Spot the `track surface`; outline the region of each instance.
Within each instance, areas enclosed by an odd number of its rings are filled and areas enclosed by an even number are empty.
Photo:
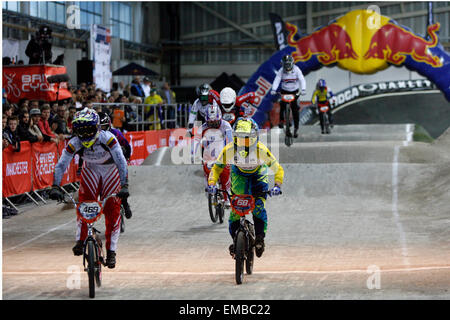
[[[279,146],[279,155],[286,174],[283,195],[267,201],[269,225],[264,256],[255,260],[254,275],[244,277],[244,285],[237,286],[234,281],[234,262],[228,254],[228,246],[231,242],[227,224],[212,224],[208,215],[206,198],[203,192],[203,174],[199,165],[170,165],[170,150],[155,152],[145,163],[159,164],[129,168],[132,219],[126,221],[126,232],[120,236],[117,254],[118,264],[114,270],[104,270],[102,287],[97,290],[97,299],[373,299],[450,299],[450,293],[450,198],[450,133],[430,145],[408,141],[408,128],[404,125],[382,127],[369,126],[337,126],[331,136],[320,136],[318,127],[302,127],[302,138],[289,149],[275,142],[271,143],[272,150]],[[87,274],[80,272],[80,288],[69,289],[67,284],[78,275],[72,271],[82,268],[82,258],[71,255],[75,232],[74,212],[53,203],[42,207],[34,208],[3,222],[3,299],[87,299]],[[104,228],[102,219],[96,226],[103,232]],[[301,141],[309,136],[309,142]]]

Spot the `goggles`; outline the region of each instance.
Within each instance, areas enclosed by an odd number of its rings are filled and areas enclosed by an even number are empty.
[[[256,143],[257,141],[257,137],[253,135],[249,135],[248,133],[242,134],[237,133],[234,137],[234,143],[239,147],[249,147]]]
[[[98,131],[98,130],[97,126],[90,125],[80,126],[74,125],[73,128],[73,133],[83,141],[84,140],[86,140],[95,136]]]

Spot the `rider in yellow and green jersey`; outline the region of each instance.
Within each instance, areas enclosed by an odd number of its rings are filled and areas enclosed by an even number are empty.
[[[208,180],[208,191],[212,193],[216,192],[216,184],[222,171],[227,164],[231,165],[231,188],[233,194],[251,194],[256,196],[255,201],[255,207],[253,211],[253,217],[256,238],[255,245],[255,250],[257,257],[261,256],[264,250],[264,239],[267,229],[267,216],[265,206],[265,201],[268,194],[261,194],[269,189],[268,180],[268,167],[274,172],[275,186],[271,189],[269,194],[273,196],[281,194],[281,186],[283,182],[284,174],[284,170],[276,159],[265,145],[259,141],[258,130],[258,126],[254,120],[247,118],[239,118],[234,125],[233,140],[224,147],[211,170]],[[234,241],[236,231],[238,230],[240,217],[232,210],[229,219],[229,231]],[[234,255],[234,245],[230,245],[230,254]]]

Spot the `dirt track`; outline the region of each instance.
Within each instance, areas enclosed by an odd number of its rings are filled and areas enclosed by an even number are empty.
[[[129,171],[131,191],[130,203],[134,213],[119,241],[117,269],[105,271],[103,286],[97,292],[97,299],[248,299],[250,293],[254,299],[450,299],[450,275],[450,206],[449,133],[431,145],[407,142],[403,126],[386,126],[379,138],[370,127],[366,127],[369,138],[356,141],[350,136],[363,127],[336,127],[336,136],[342,137],[337,141],[322,141],[317,128],[304,128],[315,142],[298,142],[288,150],[280,145],[280,158],[286,173],[283,196],[267,200],[269,227],[264,256],[256,261],[253,275],[244,277],[244,285],[236,286],[234,282],[234,262],[226,252],[231,240],[226,224],[212,224],[209,219],[200,165],[170,165],[170,148],[163,154],[153,154],[159,165],[131,167]],[[81,272],[81,289],[67,289],[67,281],[71,275],[68,268],[81,266],[81,259],[71,254],[75,232],[74,213],[70,210],[62,211],[60,206],[50,204],[44,207],[35,208],[3,222],[3,299],[87,299],[87,275]],[[368,271],[379,270],[380,289],[369,289],[370,280]],[[104,231],[103,220],[97,226]],[[147,163],[155,163],[155,159],[148,159]],[[391,132],[392,139],[384,139]]]

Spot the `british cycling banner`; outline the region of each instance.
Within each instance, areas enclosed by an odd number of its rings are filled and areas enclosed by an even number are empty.
[[[144,161],[148,154],[146,147],[146,132],[142,131],[143,132],[128,132],[124,134],[126,138],[130,144],[131,148],[130,165],[141,165]]]
[[[33,190],[37,190],[52,186],[53,182],[53,176],[55,167],[58,160],[58,149],[55,143],[49,142],[43,143],[33,143],[32,148],[31,157],[33,173]]]
[[[72,183],[76,181],[77,181],[76,176],[76,171],[78,167],[78,162],[75,161],[75,157],[74,157],[69,164],[65,171],[61,181],[61,185]],[[68,143],[68,139],[63,140],[65,141],[59,142],[57,149],[58,149],[58,160],[61,156],[63,151],[66,147]]]
[[[20,66],[3,66],[3,87],[7,96],[8,101],[12,103],[18,103],[22,99],[50,101],[56,101],[58,87],[57,83],[50,83],[46,80],[48,76],[57,75],[66,73],[66,67],[53,65],[24,65]],[[66,99],[71,97],[71,94],[67,87],[67,82],[61,82],[60,86],[58,98],[60,100]]]
[[[29,141],[21,142],[21,152],[13,152],[11,145],[3,150],[3,192],[2,190],[3,197],[7,197],[31,191],[32,186],[31,179],[31,147]]]

